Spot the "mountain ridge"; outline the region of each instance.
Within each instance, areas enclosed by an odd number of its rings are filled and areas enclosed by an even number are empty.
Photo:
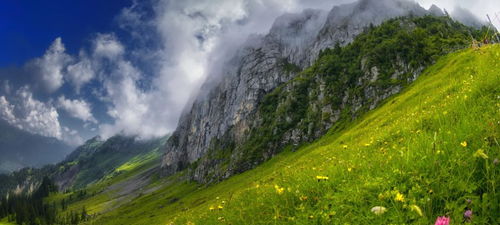
[[[323,49],[333,48],[337,45],[344,46],[352,42],[356,36],[368,28],[383,22],[387,19],[405,15],[409,16],[442,15],[438,10],[427,11],[416,3],[403,0],[386,0],[382,1],[363,1],[334,7],[326,18],[321,17],[321,11],[309,10],[293,16],[288,14],[278,18],[268,35],[263,36],[252,44],[245,45],[221,74],[228,74],[221,78],[218,84],[213,85],[210,91],[204,92],[180,118],[178,127],[166,144],[162,164],[163,175],[170,175],[187,168],[193,171],[193,179],[200,182],[209,182],[227,178],[233,174],[241,172],[253,167],[264,159],[268,159],[289,144],[298,145],[307,140],[312,140],[327,131],[324,127],[314,134],[302,131],[289,134],[290,138],[281,140],[282,144],[274,146],[261,146],[265,143],[254,143],[263,148],[260,152],[272,152],[256,157],[259,159],[244,163],[246,167],[234,166],[249,155],[238,148],[250,140],[249,133],[261,126],[263,118],[259,117],[259,106],[266,95],[270,94],[275,88],[292,80],[296,77],[318,57]],[[402,65],[392,65],[401,74],[391,74],[397,78],[406,73],[413,73],[409,82],[416,78],[423,68],[409,68],[409,62],[398,62]],[[372,67],[366,68],[360,65],[367,78],[359,82],[364,83],[377,80],[377,76],[382,76],[377,70],[382,68]],[[392,89],[380,94],[383,99],[400,91],[402,87],[395,82]],[[333,114],[327,128],[333,125],[341,112],[326,108],[324,112]],[[300,37],[304,31],[317,30],[317,35],[307,34],[306,38]],[[380,91],[375,88],[367,87],[369,92],[373,95]],[[214,155],[224,155],[225,159],[207,159]],[[309,25],[325,20],[324,24],[317,26]],[[290,33],[299,34],[299,37],[288,37]],[[356,103],[350,102],[361,108],[360,102]],[[305,45],[298,48],[297,43]],[[226,161],[234,161],[228,165]],[[346,104],[342,99],[340,103]],[[373,104],[368,108],[374,108]]]

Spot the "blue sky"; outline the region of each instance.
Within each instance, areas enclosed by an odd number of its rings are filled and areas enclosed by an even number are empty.
[[[99,32],[107,32],[116,30],[115,18],[123,8],[131,5],[131,0],[52,0],[48,1],[36,0],[31,1],[17,0],[3,0],[0,7],[0,42],[10,44],[2,44],[0,48],[0,66],[19,65],[30,59],[40,56],[53,41],[56,37],[64,37],[64,42],[68,52],[73,53],[77,53],[82,46],[87,45],[92,34]]]
[[[116,134],[135,135],[145,138],[162,136],[175,130],[179,118],[187,103],[196,95],[204,81],[217,74],[216,65],[231,56],[250,34],[266,34],[277,16],[287,13],[295,13],[307,8],[314,8],[327,10],[338,4],[348,3],[355,0],[144,0],[52,0],[48,1],[34,0],[3,0],[0,5],[0,86],[0,118],[19,128],[33,133],[56,138],[75,146],[96,135],[106,138]],[[433,3],[451,10],[457,4],[483,17],[485,13],[500,12],[498,0],[479,0],[480,4],[465,0],[417,0],[427,8]]]
[[[9,43],[0,45],[0,76],[0,80],[8,80],[11,89],[20,89],[25,85],[29,85],[28,93],[32,94],[35,101],[39,101],[38,110],[45,110],[51,112],[50,107],[43,109],[42,104],[51,101],[57,101],[62,95],[68,104],[68,97],[76,103],[81,99],[89,106],[92,117],[106,121],[109,120],[105,105],[90,93],[75,94],[75,90],[68,85],[63,85],[58,91],[49,93],[35,90],[37,80],[28,78],[29,74],[21,71],[27,62],[43,55],[56,38],[62,38],[65,51],[68,55],[78,55],[81,49],[89,48],[98,33],[118,33],[123,32],[117,24],[117,18],[123,9],[132,5],[132,0],[74,0],[70,1],[60,0],[43,1],[39,0],[30,1],[12,0],[2,1],[0,9],[0,43]],[[56,108],[60,133],[77,132],[77,138],[68,137],[64,138],[63,134],[59,135],[48,126],[54,126],[48,118],[44,123],[51,124],[39,129],[31,127],[25,122],[16,124],[30,131],[47,136],[55,136],[73,144],[78,144],[82,141],[98,134],[97,129],[97,124],[93,124],[75,117],[61,108]],[[16,100],[16,93],[10,93],[11,105],[21,104],[12,102]],[[98,87],[99,83],[95,82],[88,85],[90,89]],[[24,110],[31,112],[37,109],[32,107]],[[50,113],[39,113],[39,116],[46,116]],[[45,132],[41,129],[47,129],[53,131]],[[5,72],[5,70],[14,70],[14,72]],[[16,102],[23,102],[18,98]],[[72,106],[77,107],[77,103]]]

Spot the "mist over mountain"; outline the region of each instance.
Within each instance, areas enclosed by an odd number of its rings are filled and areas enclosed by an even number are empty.
[[[0,173],[7,173],[26,167],[40,167],[47,164],[57,163],[66,157],[74,148],[57,139],[29,133],[13,126],[9,125],[6,121],[0,120]]]

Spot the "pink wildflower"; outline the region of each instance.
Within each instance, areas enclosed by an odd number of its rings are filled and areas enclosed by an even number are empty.
[[[450,218],[445,216],[441,217],[438,217],[435,223],[435,225],[449,225],[450,221]]]
[[[464,213],[464,219],[468,222],[470,222],[472,218],[473,213],[472,210],[468,209],[470,210],[466,210]]]

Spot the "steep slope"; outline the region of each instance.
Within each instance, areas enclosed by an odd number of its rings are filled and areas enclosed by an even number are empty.
[[[336,7],[327,14],[321,11],[307,10],[300,14],[287,14],[277,19],[267,36],[250,38],[242,49],[213,77],[217,77],[216,82],[210,77],[205,89],[195,101],[192,106],[181,118],[177,129],[167,143],[163,160],[162,167],[165,175],[169,175],[188,167],[194,168],[193,179],[204,182],[226,178],[235,172],[247,170],[267,156],[262,156],[257,161],[247,162],[250,166],[238,168],[232,168],[220,162],[199,160],[210,152],[221,152],[221,150],[230,150],[248,141],[248,132],[260,127],[259,121],[263,119],[258,114],[258,105],[266,95],[280,85],[291,80],[298,75],[300,71],[309,66],[316,60],[321,50],[332,47],[336,44],[345,45],[351,42],[355,37],[372,24],[377,25],[390,18],[408,15],[420,16],[431,13],[422,8],[418,4],[404,0],[363,0],[355,3]],[[236,151],[229,156],[237,160],[242,157],[246,157],[245,152]],[[305,133],[299,133],[300,139],[305,140],[318,136]],[[298,144],[292,140],[282,139],[283,144]],[[221,171],[211,171],[207,168],[226,167]]]
[[[206,187],[200,186],[195,183],[173,182],[176,178],[164,178],[150,184],[148,189],[131,201],[109,210],[102,206],[116,202],[116,197],[99,194],[72,204],[72,208],[97,206],[89,211],[96,216],[88,224],[303,224],[410,224],[432,224],[437,216],[449,215],[453,223],[462,223],[464,211],[470,208],[473,212],[472,223],[477,224],[499,224],[500,218],[498,214],[500,197],[497,187],[500,180],[500,144],[500,106],[498,102],[500,79],[500,46],[492,45],[477,49],[470,49],[451,54],[440,59],[402,93],[385,101],[381,106],[342,129],[296,151],[283,153],[253,170],[232,177],[217,184]],[[386,207],[386,212],[380,216],[370,210],[376,206]],[[151,186],[160,188],[151,192]]]
[[[59,162],[74,149],[72,147],[54,138],[50,138],[37,135],[21,130],[0,119],[0,173],[7,173],[26,167],[40,167],[47,164]]]
[[[438,17],[426,16],[392,20],[375,29],[372,25],[365,33],[357,36],[354,42],[343,48],[339,45],[332,49],[322,51],[314,65],[301,72],[293,73],[295,77],[274,88],[270,86],[264,90],[258,85],[251,89],[255,93],[250,97],[252,104],[245,100],[239,101],[239,95],[229,96],[225,88],[213,90],[214,96],[195,102],[191,112],[183,118],[195,121],[188,121],[189,127],[181,121],[180,127],[167,143],[167,151],[163,161],[163,166],[168,174],[189,167],[194,180],[206,183],[217,181],[247,170],[272,157],[290,144],[296,146],[313,140],[324,134],[333,126],[339,126],[346,122],[375,107],[384,99],[398,92],[415,80],[426,66],[434,62],[436,57],[469,44],[470,37],[480,37],[482,32],[464,26],[446,17]],[[255,74],[241,74],[240,80],[251,78]],[[241,85],[233,89],[238,94],[247,87]],[[233,109],[238,105],[241,114],[232,115]],[[271,79],[268,73],[261,73],[262,79]],[[254,69],[262,66],[249,64]],[[280,67],[269,67],[275,69]]]
[[[319,141],[301,150],[308,153],[295,153],[266,165],[262,169],[249,172],[196,195],[200,196],[210,196],[210,192],[220,188],[224,189],[217,198],[209,200],[202,206],[178,215],[177,223],[191,221],[196,224],[217,224],[222,220],[232,224],[242,224],[247,222],[280,224],[284,223],[305,224],[309,223],[396,224],[409,223],[432,224],[437,216],[449,215],[453,223],[464,222],[464,212],[469,209],[473,211],[472,223],[477,224],[499,224],[500,218],[498,214],[500,198],[497,188],[500,181],[500,144],[500,105],[498,99],[500,95],[500,46],[486,46],[479,50],[467,50],[445,57],[426,71],[422,77],[402,94],[389,100],[381,107],[338,134],[326,136]],[[376,206],[387,207],[387,212],[379,217],[369,210]],[[242,188],[238,182],[244,182],[247,186]],[[210,211],[220,205],[223,209]],[[252,180],[254,173],[259,178]]]

